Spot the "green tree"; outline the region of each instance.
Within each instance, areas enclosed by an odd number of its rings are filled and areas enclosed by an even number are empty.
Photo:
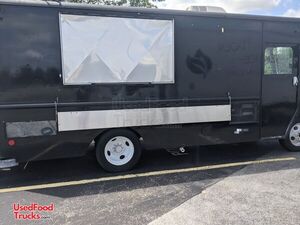
[[[106,5],[125,6],[143,7],[152,8],[156,8],[156,5],[152,3],[164,1],[165,0],[66,0],[70,2],[82,3],[95,4]]]

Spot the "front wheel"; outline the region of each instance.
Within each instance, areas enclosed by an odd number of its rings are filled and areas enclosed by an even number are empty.
[[[117,130],[111,130],[103,134],[98,140],[96,146],[96,155],[98,163],[108,172],[120,172],[129,170],[133,168],[138,162],[141,156],[142,151],[140,142],[136,134],[129,130],[123,129]]]
[[[285,139],[280,139],[279,142],[283,147],[289,151],[296,152],[300,151],[300,123],[298,123],[291,127],[287,134]]]

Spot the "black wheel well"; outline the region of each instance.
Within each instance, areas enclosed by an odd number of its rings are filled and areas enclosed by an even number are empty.
[[[142,137],[136,130],[130,127],[126,127],[128,128],[111,128],[103,130],[91,141],[97,143],[98,139],[104,134],[112,130],[116,130],[120,129],[125,130],[123,129],[128,130],[134,133],[138,138],[139,140]]]

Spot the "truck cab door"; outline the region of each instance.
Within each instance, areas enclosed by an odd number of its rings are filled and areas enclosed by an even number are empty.
[[[264,50],[264,67],[262,77],[262,122],[261,137],[275,137],[284,135],[296,111],[297,105],[297,91],[299,67],[299,46],[296,44],[281,44],[265,43]]]

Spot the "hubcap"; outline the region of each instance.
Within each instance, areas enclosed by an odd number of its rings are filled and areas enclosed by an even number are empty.
[[[295,124],[290,131],[290,136],[289,134],[290,141],[292,144],[292,145],[296,146],[300,146],[300,123],[296,124]]]
[[[109,140],[106,145],[104,150],[105,156],[108,162],[116,166],[121,166],[126,164],[133,158],[134,152],[134,146],[132,142],[129,138],[122,136],[118,136]]]

